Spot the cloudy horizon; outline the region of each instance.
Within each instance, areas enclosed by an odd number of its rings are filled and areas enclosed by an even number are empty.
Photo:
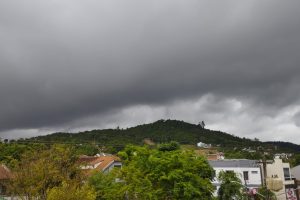
[[[296,1],[267,0],[219,1],[205,0],[201,1],[163,0],[144,1],[136,0],[123,1],[117,0],[106,0],[102,1],[90,0],[83,1],[59,0],[43,1],[29,0],[25,2],[14,0],[2,0],[0,6],[0,137],[9,139],[47,134],[60,131],[75,132],[85,130],[134,126],[139,124],[150,123],[160,119],[175,119],[197,124],[204,119],[209,129],[220,130],[240,137],[257,138],[263,141],[279,140],[300,144],[300,69],[299,65],[300,57],[300,14],[298,10],[300,2]]]

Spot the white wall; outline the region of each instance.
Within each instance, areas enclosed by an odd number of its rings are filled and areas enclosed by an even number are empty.
[[[243,184],[245,185],[243,174],[244,171],[248,171],[248,176],[249,180],[246,181],[246,185],[250,188],[256,188],[260,186],[262,182],[261,179],[261,172],[259,167],[251,167],[246,168],[242,167],[231,167],[223,168],[215,167],[214,169],[216,173],[216,177],[219,177],[218,176],[221,171],[234,171],[240,179],[242,183]],[[217,178],[214,179],[213,183],[218,184]]]
[[[215,170],[216,177],[214,179],[212,183],[216,186],[216,189],[213,195],[216,196],[217,196],[217,191],[219,190],[220,184],[218,180],[217,179],[218,176],[221,171],[234,171],[237,175],[243,185],[245,185],[243,174],[244,171],[248,171],[248,176],[249,180],[247,181],[246,182],[247,188],[251,189],[254,188],[258,188],[260,187],[262,183],[261,176],[261,172],[259,167],[243,168],[245,167],[221,167],[223,168],[217,167],[212,168]],[[258,172],[256,173],[251,173],[253,172]]]
[[[110,172],[113,168],[117,167],[121,167],[122,165],[123,164],[119,161],[112,161],[112,162],[103,172],[105,173]]]

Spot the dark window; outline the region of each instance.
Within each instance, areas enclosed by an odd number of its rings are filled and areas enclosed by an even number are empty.
[[[229,173],[234,173],[234,171],[232,170],[227,170],[224,172]]]
[[[213,172],[212,177],[215,178],[216,178],[216,170],[213,170]]]
[[[290,173],[290,172],[289,168],[283,168],[284,176],[285,180],[291,180]]]
[[[243,174],[244,180],[249,180],[249,176],[248,171],[244,171]]]
[[[258,174],[258,171],[251,171],[252,174]]]

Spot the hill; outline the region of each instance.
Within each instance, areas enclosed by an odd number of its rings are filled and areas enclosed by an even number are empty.
[[[156,143],[161,143],[171,141],[176,141],[182,144],[189,144],[196,145],[196,143],[200,141],[224,149],[240,149],[244,148],[257,149],[257,148],[264,149],[268,149],[272,151],[300,152],[300,146],[292,143],[276,142],[262,142],[245,138],[241,138],[227,133],[202,128],[200,125],[191,124],[183,121],[173,120],[160,120],[153,123],[140,125],[131,128],[123,129],[114,129],[94,130],[76,133],[54,133],[49,135],[30,138],[25,140],[24,142],[37,142],[60,143],[74,143],[78,144],[91,143],[96,144],[99,146],[109,146],[121,148],[128,144],[133,144],[142,145],[146,139],[149,141]]]

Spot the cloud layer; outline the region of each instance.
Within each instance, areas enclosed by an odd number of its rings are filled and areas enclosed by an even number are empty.
[[[218,2],[209,0],[201,1],[160,0],[148,1],[133,0],[127,1],[112,0],[102,1],[83,1],[57,0],[42,2],[31,0],[24,2],[13,0],[5,0],[0,2],[0,126],[0,135],[7,137],[23,137],[61,130],[79,130],[83,128],[100,128],[119,125],[128,126],[164,118],[174,118],[194,122],[201,120],[207,121],[209,128],[215,128],[241,136],[257,137],[266,140],[280,140],[300,142],[297,136],[299,129],[299,92],[300,70],[299,66],[300,34],[299,8],[300,2],[273,0],[264,1],[254,0]]]

